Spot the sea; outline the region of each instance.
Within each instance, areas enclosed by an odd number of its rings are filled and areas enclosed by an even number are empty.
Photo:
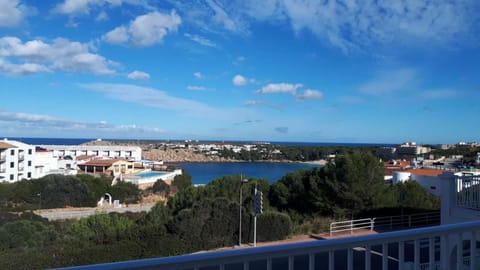
[[[290,163],[268,162],[214,162],[210,163],[180,163],[176,164],[191,175],[193,184],[200,185],[206,184],[211,181],[226,175],[242,175],[247,178],[252,178],[268,179],[270,183],[278,181],[282,177],[289,172],[316,167],[320,166],[306,163]],[[11,140],[15,140],[34,145],[77,145],[91,141],[96,140],[92,138],[39,138],[17,137],[7,137]],[[316,143],[310,142],[262,142],[240,141],[219,141],[223,143],[267,143],[288,146],[339,146],[358,147],[381,146],[393,146],[397,144],[348,143],[328,143],[320,142]],[[103,139],[106,141],[136,141],[138,140],[118,139]],[[200,141],[207,143],[220,142],[218,141]],[[185,142],[172,140],[168,142]],[[157,140],[160,141],[167,141],[165,140]]]
[[[250,178],[266,179],[271,183],[278,181],[281,178],[289,172],[304,169],[319,167],[320,165],[309,164],[305,163],[292,163],[270,162],[228,162],[224,163],[218,162],[210,162],[208,163],[179,163],[175,164],[187,172],[192,176],[192,183],[196,185],[201,185],[206,184],[211,181],[226,175],[240,175],[247,179]]]
[[[200,141],[196,141],[194,142],[209,143],[220,143],[243,144],[270,144],[286,146],[334,146],[357,147],[370,147],[379,146],[392,147],[398,145],[398,143],[357,143],[335,142],[300,142],[278,141],[273,141],[269,142],[265,141],[234,141],[212,140],[204,140]],[[93,138],[55,138],[9,137],[4,137],[8,139],[20,141],[28,144],[37,145],[76,145],[96,140],[98,139]],[[175,142],[185,142],[185,140],[167,140],[157,139],[159,140],[149,139],[142,140],[134,139],[102,139],[108,141],[144,141]]]

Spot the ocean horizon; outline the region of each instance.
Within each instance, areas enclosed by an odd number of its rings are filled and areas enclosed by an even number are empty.
[[[143,142],[141,141],[150,142],[182,142],[205,143],[220,143],[243,144],[269,144],[285,146],[322,146],[326,147],[331,146],[358,147],[392,147],[398,145],[398,143],[359,143],[337,142],[300,142],[278,141],[253,141],[231,140],[199,140],[191,141],[187,140],[149,139],[119,139],[101,138],[105,141],[134,141]],[[97,138],[57,138],[35,137],[2,137],[10,140],[14,140],[33,145],[77,145],[97,140]]]

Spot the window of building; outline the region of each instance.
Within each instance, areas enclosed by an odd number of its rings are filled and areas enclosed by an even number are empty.
[[[14,162],[10,162],[10,168],[14,168],[15,163]]]
[[[32,149],[29,149],[28,152],[29,155],[33,154],[32,153]]]
[[[10,152],[12,156],[15,154],[15,150],[12,149]]]
[[[29,160],[28,162],[28,166],[32,166],[32,161]]]
[[[14,180],[14,175],[12,173],[10,176],[10,180]]]
[[[28,172],[27,175],[28,178],[31,178],[31,172]]]

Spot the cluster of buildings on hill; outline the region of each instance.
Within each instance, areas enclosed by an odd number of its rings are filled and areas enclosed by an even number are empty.
[[[424,146],[416,144],[415,142],[407,142],[394,147],[384,147],[377,149],[377,154],[391,158],[393,157],[405,155],[418,155],[430,153],[432,149],[429,147]]]
[[[51,174],[76,175],[78,173],[87,173],[97,175],[109,175],[139,184],[155,182],[158,178],[166,180],[182,173],[178,169],[172,173],[165,173],[157,175],[152,174],[151,177],[142,177],[135,175],[139,173],[162,167],[163,163],[161,162],[142,160],[142,149],[137,146],[119,146],[73,145],[67,146],[63,145],[42,145],[36,146],[27,144],[17,141],[4,139],[0,144],[0,182],[15,182],[24,179],[31,179],[40,178],[46,175]]]

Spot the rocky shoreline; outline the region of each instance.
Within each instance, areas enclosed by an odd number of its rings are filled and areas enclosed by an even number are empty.
[[[153,141],[92,141],[84,144],[84,145],[111,146],[115,145],[128,146],[138,146],[142,148],[142,158],[147,160],[162,161],[166,163],[175,163],[196,162],[200,163],[205,162],[247,162],[245,161],[220,157],[215,155],[208,155],[196,152],[191,149],[167,149],[163,148],[161,143]],[[326,160],[319,160],[302,162],[287,160],[257,160],[254,162],[270,162],[293,163],[304,163],[322,166],[326,164]]]

